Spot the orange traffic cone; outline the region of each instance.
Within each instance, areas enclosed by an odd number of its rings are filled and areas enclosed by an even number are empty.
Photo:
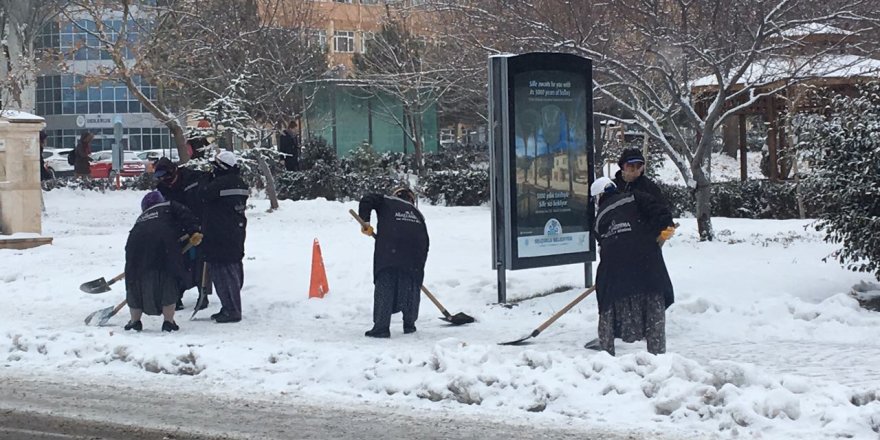
[[[309,298],[323,298],[325,294],[329,293],[329,287],[324,266],[322,255],[319,243],[316,237],[313,243],[313,249],[310,286],[309,291]]]

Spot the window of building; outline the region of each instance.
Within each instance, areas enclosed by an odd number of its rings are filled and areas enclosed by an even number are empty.
[[[144,109],[123,83],[104,81],[98,84],[86,84],[85,78],[80,75],[64,74],[66,75],[46,75],[37,77],[36,94],[36,113],[41,116],[54,115],[137,113],[143,113]],[[156,87],[143,84],[142,78],[137,77],[134,82],[139,85],[140,90],[150,99],[154,99],[157,93]]]
[[[334,51],[338,53],[351,53],[355,51],[354,31],[335,31],[334,38]]]
[[[369,5],[374,5],[379,3],[379,0],[360,0],[361,5],[362,4]]]
[[[348,3],[348,4],[352,3],[352,0],[333,0],[334,2],[341,3]]]

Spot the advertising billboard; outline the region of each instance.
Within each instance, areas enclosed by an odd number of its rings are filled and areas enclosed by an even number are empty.
[[[572,55],[552,53],[531,53],[522,55],[493,57],[490,61],[490,126],[494,127],[492,143],[492,195],[495,248],[493,254],[495,264],[510,270],[595,261],[595,245],[591,234],[593,210],[589,195],[589,186],[593,179],[591,60]]]

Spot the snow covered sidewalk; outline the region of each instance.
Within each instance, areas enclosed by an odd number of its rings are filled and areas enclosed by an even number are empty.
[[[618,344],[618,358],[580,348],[596,335],[597,315],[595,297],[586,300],[525,347],[501,347],[495,343],[523,337],[582,291],[583,267],[569,266],[508,272],[508,295],[513,299],[561,289],[559,294],[527,300],[509,309],[494,304],[496,275],[491,266],[489,209],[422,206],[432,238],[425,283],[452,313],[463,311],[477,318],[476,324],[449,328],[433,305],[423,297],[417,334],[403,336],[399,314],[393,317],[391,341],[363,338],[372,321],[372,241],[362,236],[347,211],[356,204],[320,201],[282,202],[282,209],[268,215],[266,200],[252,199],[245,259],[244,319],[240,324],[218,325],[207,319],[219,306],[215,297],[197,321],[188,321],[189,310],[179,317],[180,333],[162,335],[160,317],[147,317],[143,334],[123,332],[127,310],[112,319],[110,327],[87,327],[82,322],[87,314],[124,298],[122,285],[103,295],[86,295],[77,289],[83,281],[115,275],[123,270],[125,238],[138,212],[142,192],[97,192],[57,190],[46,193],[45,235],[55,236],[54,245],[23,251],[0,250],[0,371],[6,374],[98,379],[112,375],[114,380],[154,389],[346,404],[363,404],[444,411],[544,425],[592,426],[604,429],[695,437],[796,438],[877,438],[880,422],[880,380],[874,375],[880,358],[880,314],[862,310],[848,294],[852,286],[871,277],[842,270],[836,263],[820,261],[834,249],[802,221],[713,219],[719,239],[711,243],[698,243],[693,219],[679,219],[683,226],[663,250],[676,291],[676,303],[667,311],[667,355],[653,356],[644,352],[644,343]],[[312,239],[320,239],[330,286],[330,294],[322,300],[307,300]],[[183,298],[189,309],[195,301],[194,290]]]

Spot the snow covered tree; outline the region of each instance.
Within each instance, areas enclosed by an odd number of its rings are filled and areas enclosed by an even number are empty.
[[[752,0],[587,0],[576,2],[565,0],[434,0],[440,10],[457,12],[459,19],[449,21],[462,32],[469,32],[474,43],[493,53],[536,51],[563,51],[591,58],[594,62],[594,94],[610,103],[607,113],[597,113],[603,118],[634,124],[659,144],[671,159],[696,197],[696,212],[701,239],[711,240],[713,236],[711,221],[711,178],[706,161],[715,143],[715,134],[729,117],[767,96],[780,93],[798,82],[816,76],[816,64],[827,55],[837,54],[858,40],[857,36],[866,35],[864,41],[874,42],[879,14],[875,2],[867,0],[777,0],[756,2]],[[829,26],[846,27],[851,38],[805,51],[805,44],[797,30],[807,26]],[[695,97],[691,88],[699,77],[714,85],[710,92]],[[697,111],[699,103],[706,111]],[[836,64],[835,69],[847,68]]]
[[[799,146],[805,152],[810,164],[811,171],[804,180],[812,193],[821,199],[822,213],[816,223],[816,228],[825,232],[825,240],[832,243],[841,244],[842,248],[833,253],[834,258],[851,270],[871,273],[880,281],[880,191],[880,94],[880,84],[874,83],[863,88],[857,97],[839,96],[833,100],[830,116],[822,118],[813,118],[805,124]]]
[[[34,49],[34,41],[41,28],[58,14],[62,2],[58,0],[4,0],[0,5],[0,108],[12,108],[29,112],[35,112],[37,58]]]
[[[315,78],[324,68],[323,52],[307,48],[307,31],[304,27],[311,9],[309,2],[287,2],[283,0],[168,0],[160,2],[146,2],[139,0],[71,0],[63,14],[73,23],[84,17],[96,24],[94,29],[78,27],[88,34],[95,49],[109,53],[111,62],[89,77],[92,81],[107,80],[121,81],[147,110],[168,127],[174,137],[182,161],[189,159],[183,122],[188,114],[229,97],[228,87],[239,80],[235,95],[241,100],[238,108],[259,124],[282,124],[302,112],[302,99],[296,95],[302,81]],[[141,78],[159,88],[158,96],[146,96],[138,89],[136,78]],[[109,18],[121,21],[120,28],[109,28],[105,22]]]

